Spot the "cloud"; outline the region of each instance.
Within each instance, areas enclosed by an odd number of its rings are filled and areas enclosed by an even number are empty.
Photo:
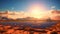
[[[51,10],[52,9],[56,8],[56,6],[51,6]]]
[[[47,12],[42,12],[38,13],[37,11],[36,15],[34,12],[32,13],[28,11],[11,11],[10,10],[9,15],[10,13],[9,18],[17,19],[15,18],[24,18],[29,17],[40,18],[47,18],[48,16],[48,12],[46,11]]]
[[[50,13],[49,15],[51,15],[49,17],[51,18],[49,19],[56,20],[60,20],[60,11],[58,10],[50,10],[49,14]]]

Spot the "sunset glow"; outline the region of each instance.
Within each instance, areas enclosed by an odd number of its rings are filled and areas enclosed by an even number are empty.
[[[60,0],[0,0],[0,34],[60,34]]]
[[[37,18],[43,18],[45,9],[44,6],[38,5],[35,5],[31,6],[29,10],[30,10],[31,16]]]

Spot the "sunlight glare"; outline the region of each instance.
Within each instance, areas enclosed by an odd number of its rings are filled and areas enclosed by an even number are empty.
[[[44,8],[39,5],[33,5],[30,9],[30,11],[31,15],[35,18],[42,18],[43,17],[42,13],[43,15],[44,9]]]

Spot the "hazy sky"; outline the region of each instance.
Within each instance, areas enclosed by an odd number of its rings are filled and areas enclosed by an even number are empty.
[[[51,8],[60,9],[60,0],[0,0],[0,11],[4,11],[4,10],[27,11],[28,10],[30,6],[34,5],[34,4],[36,5],[39,4],[39,5],[42,5],[40,6],[42,8],[44,6],[46,8],[46,10],[50,10]],[[41,6],[42,6],[42,7]]]

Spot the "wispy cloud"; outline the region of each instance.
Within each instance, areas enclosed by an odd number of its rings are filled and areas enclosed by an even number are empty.
[[[51,9],[55,9],[57,7],[55,6],[51,6]]]

